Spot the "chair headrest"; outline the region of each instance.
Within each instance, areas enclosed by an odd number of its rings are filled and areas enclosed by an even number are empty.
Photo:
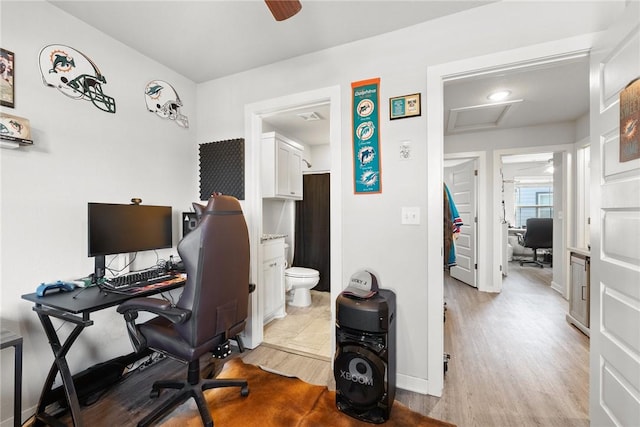
[[[213,194],[209,199],[206,205],[203,205],[199,203],[193,202],[192,206],[196,214],[197,221],[200,221],[205,212],[226,211],[241,211],[241,207],[237,199],[232,196],[217,194]]]
[[[202,214],[217,212],[233,212],[238,211],[242,212],[241,207],[238,201],[235,197],[226,195],[212,195],[209,199],[207,204]]]

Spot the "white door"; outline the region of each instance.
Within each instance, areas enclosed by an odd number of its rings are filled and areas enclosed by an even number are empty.
[[[599,37],[591,55],[591,100],[590,105],[592,222],[591,231],[590,372],[590,410],[591,426],[640,426],[640,159],[619,162],[620,144],[620,111],[619,94],[630,81],[640,76],[640,3],[630,1],[621,20]]]
[[[456,266],[450,268],[450,276],[474,287],[477,287],[476,280],[477,263],[476,252],[477,198],[476,172],[477,168],[475,159],[447,169],[451,179],[446,181],[463,224],[461,231],[455,243],[456,259]]]

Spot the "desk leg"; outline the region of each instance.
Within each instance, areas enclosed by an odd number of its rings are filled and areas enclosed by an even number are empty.
[[[14,427],[20,427],[22,424],[22,411],[21,409],[22,399],[22,339],[21,338],[19,345],[18,343],[15,347],[15,351],[14,390]]]
[[[47,397],[50,393],[57,373],[60,372],[67,400],[71,413],[74,426],[78,427],[82,427],[81,411],[73,379],[66,360],[66,356],[71,346],[85,327],[83,324],[77,324],[62,346],[49,316],[38,311],[38,315],[46,333],[55,358],[43,387],[36,413],[36,421],[33,426],[43,425],[40,422],[50,425],[52,421],[56,420],[45,412],[47,404]]]

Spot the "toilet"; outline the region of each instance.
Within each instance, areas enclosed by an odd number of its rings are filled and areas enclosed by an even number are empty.
[[[319,272],[313,269],[301,267],[291,267],[285,269],[285,289],[287,293],[287,304],[296,307],[307,307],[311,305],[311,295],[310,290],[318,284],[320,277]],[[285,257],[287,266],[292,265],[292,256],[289,255],[289,245],[285,243]]]

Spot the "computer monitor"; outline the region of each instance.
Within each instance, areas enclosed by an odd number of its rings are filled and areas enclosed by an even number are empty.
[[[100,278],[104,276],[104,255],[109,255],[159,249],[172,247],[172,208],[168,206],[154,206],[150,205],[97,203],[89,202],[88,207],[88,257],[96,257],[95,277]]]

